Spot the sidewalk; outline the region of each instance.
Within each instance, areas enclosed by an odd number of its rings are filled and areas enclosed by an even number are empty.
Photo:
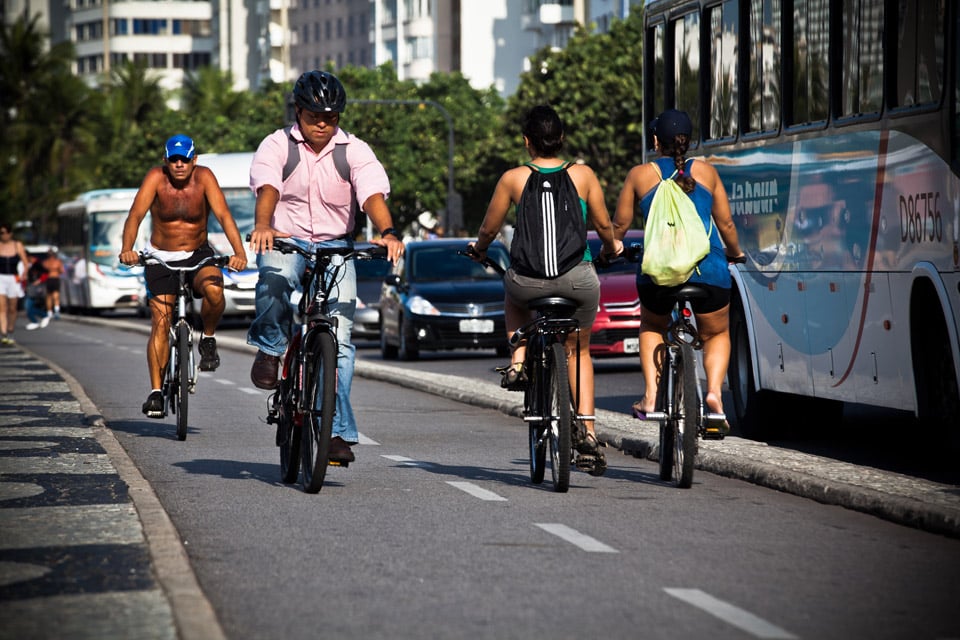
[[[0,348],[0,618],[0,638],[171,638],[215,640],[224,637],[210,605],[199,588],[176,531],[148,483],[144,480],[76,381],[69,374],[16,346]],[[960,488],[786,450],[730,436],[724,440],[701,442],[697,468],[827,503],[842,506],[938,534],[960,538]],[[356,374],[521,417],[523,396],[490,383],[357,360]],[[651,458],[657,442],[657,426],[622,414],[597,411],[598,436],[612,448]],[[239,340],[223,337],[217,339],[221,347],[253,353],[252,348]],[[146,327],[110,320],[111,326],[144,332]]]
[[[0,619],[0,639],[112,638],[217,640],[224,637],[210,605],[199,588],[176,531],[159,501],[73,377],[18,347],[0,346]]]

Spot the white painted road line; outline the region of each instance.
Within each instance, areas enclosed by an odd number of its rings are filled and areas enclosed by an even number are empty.
[[[565,525],[556,523],[533,523],[538,527],[576,546],[585,551],[603,553],[618,553],[617,550],[587,535],[577,531]]]
[[[794,640],[798,637],[758,617],[751,613],[714,597],[698,589],[664,588],[668,594],[704,611],[727,623],[736,627],[757,638],[776,640]]]
[[[363,445],[372,445],[379,446],[380,443],[368,437],[361,433],[358,433],[358,444]]]
[[[447,481],[448,484],[482,500],[491,501],[507,501],[507,498],[469,482],[451,481]]]
[[[404,456],[396,455],[382,455],[382,457],[395,462],[403,464],[404,466],[408,466],[415,467],[424,466],[425,463]]]

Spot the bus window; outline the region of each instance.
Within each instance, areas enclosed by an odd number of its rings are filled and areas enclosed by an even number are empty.
[[[845,116],[880,112],[882,108],[883,70],[883,59],[882,38],[884,26],[883,0],[845,0],[843,10],[843,37],[842,46],[843,65],[841,114]]]
[[[900,9],[897,48],[897,83],[896,106],[912,106],[916,104],[939,103],[943,89],[943,70],[945,54],[944,28],[946,11],[945,0],[904,0],[899,3]]]
[[[664,54],[664,23],[661,22],[649,28],[646,33],[646,46],[648,50],[646,63],[652,71],[652,82],[648,84],[648,94],[646,98],[648,109],[647,122],[666,109],[664,92],[666,72]],[[653,149],[653,141],[652,136],[645,132],[647,149]]]
[[[793,93],[791,102],[793,113],[788,124],[800,124],[824,121],[828,116],[829,51],[829,10],[830,4],[828,0],[795,0],[793,18]]]
[[[691,138],[691,148],[695,146],[700,137],[700,108],[699,83],[700,61],[699,13],[693,12],[686,15],[674,22],[674,84],[675,96],[674,105],[676,109],[687,112],[693,124],[693,132]]]
[[[749,102],[749,110],[747,126],[750,131],[774,131],[779,129],[781,101],[780,81],[781,61],[781,30],[778,21],[782,13],[782,0],[763,0],[762,3],[750,2],[749,29],[750,42],[748,46],[750,61]]]
[[[721,4],[712,7],[707,10],[710,30],[710,54],[707,58],[711,61],[709,106],[709,139],[735,137],[738,131],[738,95],[737,82],[738,17],[739,13],[736,0],[727,0]]]

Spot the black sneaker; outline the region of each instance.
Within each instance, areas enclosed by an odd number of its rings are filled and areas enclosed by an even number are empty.
[[[199,367],[200,371],[214,371],[219,367],[220,361],[217,349],[215,337],[202,337],[199,343],[199,352],[201,357]]]
[[[154,418],[164,418],[164,401],[162,391],[152,391],[145,402],[142,407],[142,411],[147,417]]]

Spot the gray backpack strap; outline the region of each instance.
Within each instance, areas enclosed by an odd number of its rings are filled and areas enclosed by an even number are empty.
[[[292,136],[292,124],[284,129],[288,140],[288,152],[287,159],[282,171],[282,181],[285,182],[297,167],[300,161],[299,141]]]
[[[350,169],[346,155],[346,151],[347,143],[336,143],[333,153],[333,159],[336,167],[339,174],[345,181],[350,182]]]

